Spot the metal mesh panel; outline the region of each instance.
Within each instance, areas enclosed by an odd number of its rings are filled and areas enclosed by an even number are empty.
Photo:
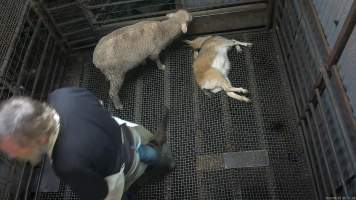
[[[16,37],[17,33],[16,28],[20,25],[22,20],[20,20],[24,17],[25,11],[25,5],[27,4],[28,0],[15,0],[17,1],[9,0],[2,0],[0,4],[0,16],[1,14],[0,21],[0,33],[1,37],[0,46],[0,65],[1,67],[3,63],[7,54],[8,50],[13,50],[8,48],[10,47],[10,46],[13,41],[13,38]]]
[[[63,38],[65,43],[73,49],[81,49],[94,46],[107,27],[105,26],[116,24],[121,22],[125,23],[131,20],[147,19],[153,17],[163,16],[168,13],[176,10],[182,8],[192,11],[200,11],[218,8],[222,8],[257,3],[267,2],[268,1],[254,0],[202,0],[204,1],[190,0],[179,1],[171,0],[153,0],[149,1],[139,0],[127,0],[123,1],[111,0],[83,0],[79,1],[67,0],[44,0],[41,6],[49,14],[49,18],[53,21],[58,32]]]
[[[336,155],[333,157],[328,158],[330,161],[334,176],[333,177],[336,188],[342,188],[342,181],[348,180],[355,176],[355,172],[353,168],[352,159],[350,158],[352,151],[350,152],[346,145],[345,140],[351,140],[348,138],[343,138],[339,125],[336,121],[336,117],[332,107],[330,94],[326,89],[321,96],[321,103],[325,113],[324,113],[327,125],[323,125],[328,127],[330,132],[324,132],[330,134],[331,142],[335,149]],[[340,195],[344,195],[344,191],[340,189],[337,191]],[[339,165],[339,170],[337,170],[337,162]]]
[[[192,51],[180,43],[174,44],[163,53],[167,67],[166,71],[161,71],[153,64],[140,67],[130,72],[120,93],[120,97],[124,105],[124,111],[116,111],[108,97],[108,91],[109,85],[104,76],[92,65],[84,66],[81,85],[87,88],[104,101],[106,108],[122,118],[140,123],[153,132],[163,118],[163,104],[170,106],[170,115],[168,129],[169,145],[177,164],[177,168],[162,180],[154,180],[145,186],[136,194],[138,199],[316,199],[313,189],[311,173],[305,159],[300,131],[297,127],[296,118],[291,101],[290,90],[287,86],[286,74],[280,64],[271,32],[262,31],[236,34],[227,34],[226,37],[252,42],[254,46],[250,49],[246,49],[238,55],[234,49],[229,54],[232,66],[230,74],[230,79],[233,85],[247,88],[250,92],[251,104],[242,103],[232,99],[221,93],[208,97],[196,86],[192,71]],[[254,151],[256,150],[267,150],[269,158],[269,166],[244,168],[226,169],[220,159],[223,152]],[[60,192],[52,194],[41,194],[41,199],[76,199],[75,195],[62,184]]]
[[[4,100],[14,94],[28,95],[42,100],[46,97],[47,93],[53,89],[54,85],[54,81],[59,73],[51,73],[51,78],[48,79],[50,71],[54,72],[63,68],[63,50],[54,38],[53,34],[32,6],[27,6],[25,10],[23,21],[19,23],[17,32],[10,48],[6,59],[0,71],[1,85],[5,85],[1,90],[1,96]]]
[[[55,87],[55,81],[59,73],[51,73],[51,81],[47,82],[48,76],[48,71],[57,72],[51,69],[56,67],[57,71],[63,67],[63,65],[54,66],[51,57],[55,57],[59,60],[63,61],[63,54],[59,54],[60,49],[55,46],[59,46],[54,39],[53,34],[44,22],[42,17],[36,11],[27,1],[1,1],[0,6],[1,16],[0,21],[1,27],[0,34],[1,38],[0,47],[0,59],[1,63],[0,74],[0,100],[4,100],[16,95],[25,95],[34,97],[34,98],[43,100],[47,95],[49,91]],[[27,164],[9,160],[6,156],[1,154],[0,157],[0,199],[26,199],[29,194],[30,181],[33,174],[31,167]],[[47,52],[51,52],[52,56],[48,56]],[[47,76],[42,76],[47,73]]]
[[[323,63],[326,59],[327,54],[326,49],[326,44],[323,40],[323,35],[319,30],[319,20],[313,16],[313,6],[310,1],[300,1],[294,0],[293,4],[285,1],[278,1],[276,8],[275,23],[276,31],[281,44],[296,104],[298,108],[305,139],[306,147],[309,152],[310,163],[313,169],[315,186],[321,199],[330,196],[341,196],[350,197],[355,192],[351,189],[355,181],[355,137],[349,114],[349,109],[343,99],[343,91],[342,84],[338,83],[338,73],[334,65],[329,69],[325,69]],[[297,14],[298,19],[295,19]]]

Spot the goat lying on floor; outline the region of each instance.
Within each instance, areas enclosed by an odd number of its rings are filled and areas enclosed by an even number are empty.
[[[228,58],[227,53],[230,48],[234,46],[238,52],[242,51],[240,45],[243,46],[251,47],[252,44],[229,39],[219,36],[206,36],[204,37],[199,37],[191,41],[185,40],[186,43],[190,45],[193,49],[194,53],[194,59],[193,68],[196,81],[200,88],[204,90],[208,90],[214,93],[224,90],[229,97],[245,102],[249,102],[250,101],[247,97],[236,94],[235,92],[245,94],[249,92],[245,89],[240,87],[233,87],[228,77],[230,69],[230,62]]]

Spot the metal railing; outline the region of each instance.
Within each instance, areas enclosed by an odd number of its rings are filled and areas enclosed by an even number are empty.
[[[282,49],[283,59],[285,63],[299,116],[300,126],[304,133],[305,149],[309,156],[309,162],[313,171],[314,177],[315,187],[319,194],[319,199],[325,199],[325,197],[350,197],[356,193],[355,187],[356,181],[356,123],[352,113],[352,109],[348,101],[346,92],[343,86],[336,64],[351,32],[355,24],[355,8],[351,9],[341,32],[334,47],[330,48],[327,43],[320,23],[315,10],[311,1],[303,0],[301,1],[295,0],[293,1],[277,1],[275,9],[274,22],[274,26]],[[355,0],[352,6],[355,7]]]

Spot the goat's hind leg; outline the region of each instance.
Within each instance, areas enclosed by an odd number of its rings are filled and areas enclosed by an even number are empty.
[[[153,60],[155,61],[157,65],[160,70],[165,70],[166,66],[163,64],[162,63],[158,57],[157,59]]]
[[[234,87],[232,86],[230,81],[228,77],[227,76],[226,74],[224,77],[224,78],[226,82],[226,85],[221,86],[223,87],[225,91],[234,92],[236,92],[246,94],[248,93],[248,90],[241,87]]]
[[[252,47],[253,44],[251,43],[238,41],[233,39],[232,41],[233,41],[235,45],[239,45],[248,47]]]
[[[123,105],[121,102],[118,94],[124,80],[125,74],[121,73],[119,74],[115,74],[119,76],[111,76],[109,80],[110,81],[110,85],[109,94],[110,98],[111,98],[116,109],[122,110],[123,109]]]
[[[241,87],[230,87],[226,89],[226,91],[231,92],[236,92],[246,94],[248,93],[248,90]]]
[[[242,50],[240,46],[240,45],[242,46],[251,47],[252,45],[252,43],[242,42],[238,41],[233,39],[234,40],[230,40],[234,43],[235,49],[236,47],[237,52],[242,52]]]
[[[240,101],[247,102],[247,103],[250,102],[250,98],[249,100],[247,97],[239,95],[233,92],[226,92],[226,94],[230,97]]]
[[[225,39],[224,44],[224,46],[228,47],[232,47],[235,46],[235,47],[237,51],[237,52],[241,52],[242,50],[239,45],[236,44],[235,40]]]

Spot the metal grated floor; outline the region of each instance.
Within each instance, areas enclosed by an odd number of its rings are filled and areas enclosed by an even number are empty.
[[[250,199],[316,199],[315,192],[313,188],[311,172],[307,165],[303,149],[303,142],[301,133],[297,126],[296,117],[291,99],[291,92],[287,84],[287,77],[279,58],[278,47],[273,38],[273,34],[268,31],[253,32],[225,34],[226,37],[234,38],[238,40],[251,42],[255,45],[249,49],[244,48],[244,52],[239,54],[233,49],[229,54],[232,66],[230,77],[233,86],[239,86],[249,89],[252,103],[246,104],[238,102],[221,93],[208,97],[196,87],[192,71],[192,54],[189,48],[178,42],[172,46],[163,53],[167,67],[167,71],[159,71],[155,65],[140,67],[130,73],[120,94],[125,110],[121,112],[117,112],[112,105],[107,93],[109,85],[104,76],[91,64],[84,67],[80,85],[89,89],[105,102],[106,107],[116,115],[142,124],[153,132],[163,118],[163,104],[168,105],[171,109],[169,121],[169,144],[177,163],[177,168],[162,181],[155,180],[150,184],[146,185],[137,195],[137,199],[239,199],[245,200]],[[252,151],[263,150],[268,151],[269,165],[264,166],[224,169],[223,153]],[[42,193],[40,199],[77,199],[70,189],[62,184],[60,192],[47,194]]]

